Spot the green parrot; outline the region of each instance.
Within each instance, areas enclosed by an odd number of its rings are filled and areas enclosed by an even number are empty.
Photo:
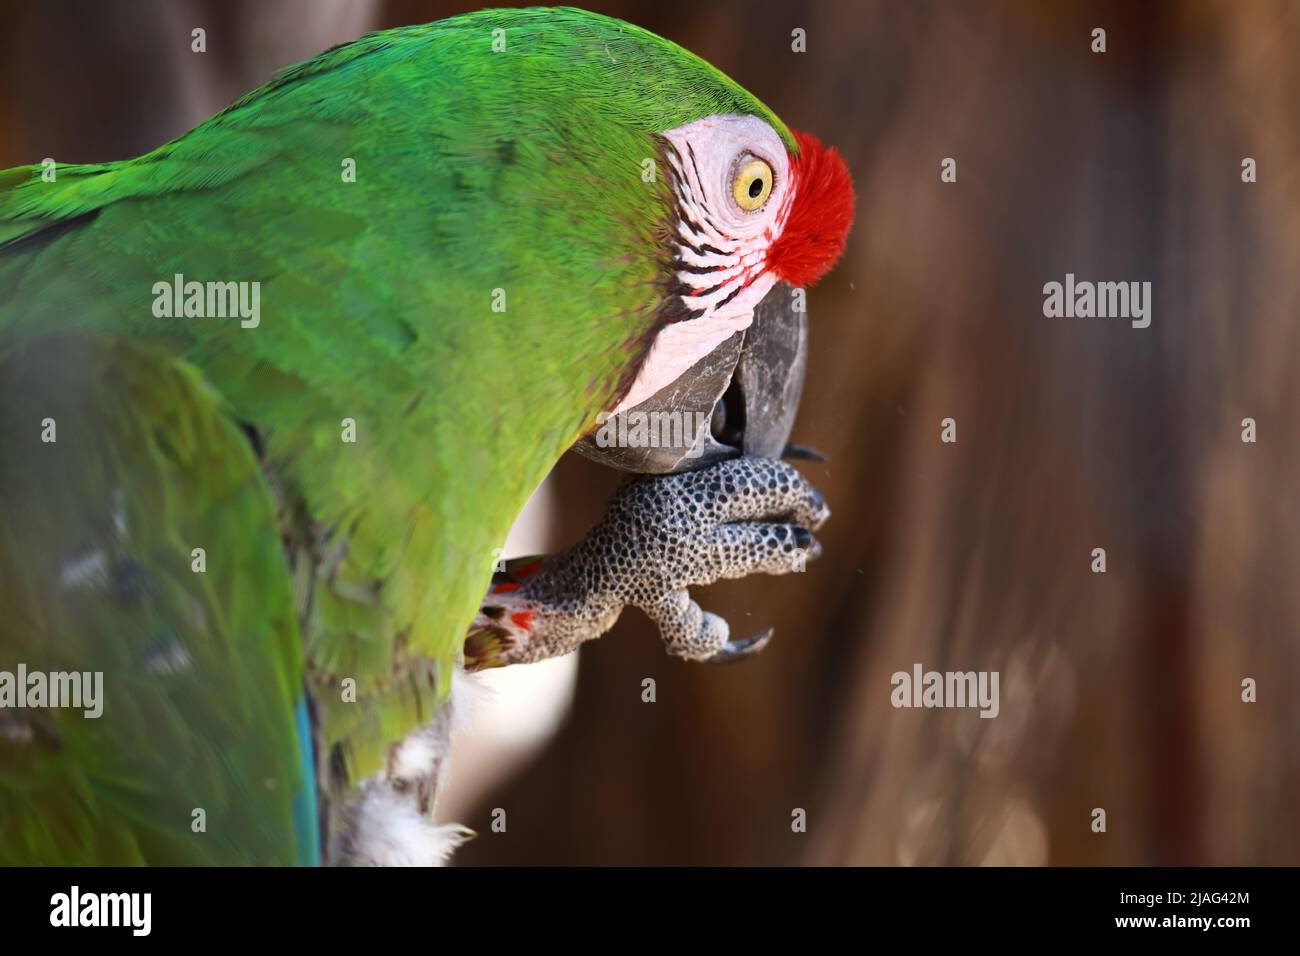
[[[138,158],[95,165],[41,164],[0,171],[0,793],[0,863],[46,865],[439,862],[461,834],[429,823],[461,671],[561,654],[609,628],[626,603],[648,611],[675,655],[708,661],[743,656],[766,640],[731,641],[724,622],[690,602],[686,587],[755,572],[782,573],[818,551],[810,532],[829,514],[818,493],[778,459],[705,459],[696,470],[630,480],[599,527],[573,551],[494,570],[495,554],[526,499],[564,452],[611,414],[624,414],[689,377],[697,363],[748,327],[765,296],[815,282],[840,256],[852,218],[853,190],[840,155],[786,126],[761,103],[700,58],[638,27],[572,8],[488,11],[369,35],[290,68],[180,137]],[[75,677],[84,707],[67,706]]]

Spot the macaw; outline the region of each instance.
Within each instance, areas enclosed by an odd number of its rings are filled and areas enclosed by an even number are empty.
[[[751,324],[760,304],[818,280],[841,254],[852,217],[853,191],[843,159],[812,136],[791,131],[759,101],[694,54],[633,25],[574,9],[492,10],[368,35],[286,70],[180,137],[138,158],[86,166],[49,162],[0,172],[0,672],[103,676],[102,714],[47,705],[0,679],[0,741],[0,864],[438,863],[461,835],[429,822],[462,668],[474,669],[561,654],[608,629],[625,603],[643,608],[661,626],[669,651],[687,659],[724,660],[753,652],[767,636],[733,642],[724,621],[690,601],[686,587],[755,572],[782,573],[819,550],[811,534],[829,513],[818,492],[778,457],[720,455],[709,434],[710,453],[628,482],[599,526],[575,550],[494,571],[495,552],[526,499],[562,454],[602,422],[668,395]]]

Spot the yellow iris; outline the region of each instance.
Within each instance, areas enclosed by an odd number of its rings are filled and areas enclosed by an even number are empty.
[[[732,184],[733,196],[738,206],[744,211],[754,211],[762,207],[770,195],[773,184],[773,171],[767,162],[757,158],[749,158],[737,171]]]

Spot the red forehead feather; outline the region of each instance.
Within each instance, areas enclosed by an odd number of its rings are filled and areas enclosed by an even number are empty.
[[[799,157],[790,156],[795,192],[793,204],[781,235],[768,251],[768,268],[785,282],[797,287],[806,287],[816,282],[832,267],[842,254],[853,217],[855,196],[849,171],[841,154],[834,147],[826,148],[814,135],[792,130],[800,151]]]

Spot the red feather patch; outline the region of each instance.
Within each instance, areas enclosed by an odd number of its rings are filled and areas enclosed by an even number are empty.
[[[799,157],[790,156],[795,192],[793,204],[781,235],[768,251],[767,267],[784,281],[796,287],[809,287],[827,273],[842,254],[853,218],[855,195],[847,164],[835,147],[826,148],[814,135],[792,130],[800,151]]]

